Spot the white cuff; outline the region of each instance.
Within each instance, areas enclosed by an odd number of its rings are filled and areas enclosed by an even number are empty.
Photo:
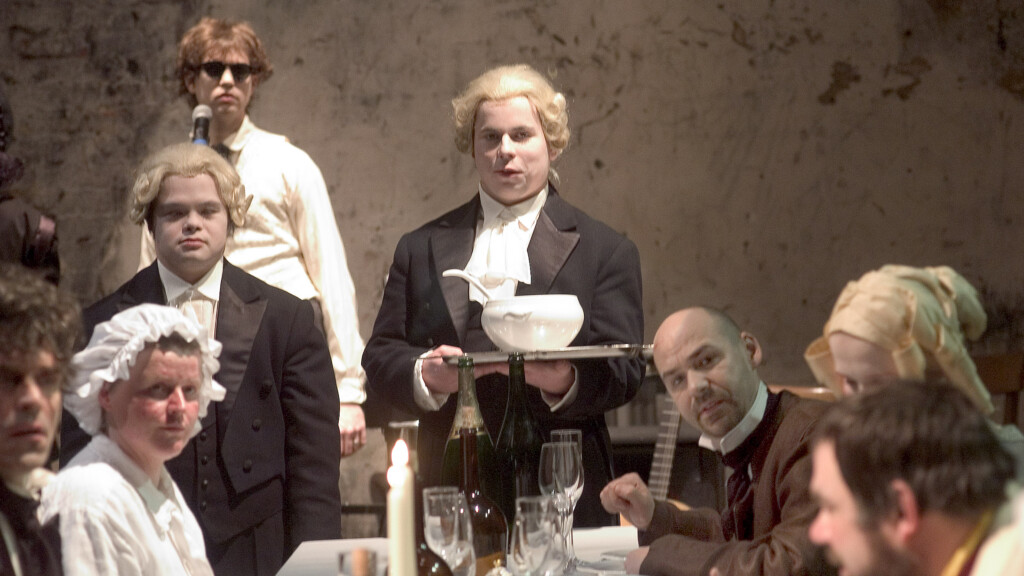
[[[552,413],[571,404],[576,398],[578,394],[579,374],[574,364],[572,366],[574,382],[564,395],[558,396],[541,391],[541,396],[544,401],[549,407]]]
[[[422,361],[434,350],[428,350],[421,355],[415,362],[414,366],[413,381],[413,388],[414,398],[418,406],[427,411],[437,411],[447,400],[450,394],[442,393],[434,393],[429,390],[422,377]]]
[[[366,394],[362,378],[358,377],[347,377],[338,382],[338,389],[339,403],[343,403],[362,404],[366,399]]]

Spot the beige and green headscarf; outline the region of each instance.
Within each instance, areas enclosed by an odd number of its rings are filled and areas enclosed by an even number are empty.
[[[827,339],[833,333],[842,332],[881,346],[891,352],[901,379],[922,380],[930,357],[951,382],[969,396],[982,412],[988,415],[994,410],[989,393],[979,377],[967,350],[965,339],[976,340],[985,330],[987,319],[976,290],[957,272],[947,266],[920,268],[888,264],[878,270],[866,273],[858,280],[848,283],[840,295],[824,328],[823,335],[808,346],[804,356],[817,380],[836,391],[840,392]]]

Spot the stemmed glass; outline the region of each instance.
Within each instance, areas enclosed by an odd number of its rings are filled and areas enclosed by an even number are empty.
[[[582,441],[582,431],[578,429],[559,429],[551,431],[551,442],[573,442],[577,447],[577,451],[581,461],[579,482],[577,488],[572,496],[572,510],[573,512],[582,494],[584,485],[584,469],[582,465],[582,452],[583,448]]]
[[[517,497],[515,518],[512,529],[508,557],[508,565],[515,576],[549,576],[561,574],[565,559],[565,555],[558,529],[559,519],[554,501],[551,496]]]
[[[566,551],[565,572],[574,572],[577,564],[572,541],[572,514],[577,493],[581,489],[582,477],[582,463],[578,446],[573,442],[549,442],[542,445],[539,481],[541,492],[553,496],[560,516],[560,528],[563,546]]]
[[[473,576],[475,572],[475,555],[473,547],[473,536],[469,509],[464,495],[459,492],[456,487],[429,487],[423,490],[424,508],[424,534],[427,545],[447,563],[455,576]]]
[[[582,495],[584,486],[585,472],[582,462],[582,453],[583,449],[582,436],[582,431],[578,429],[557,429],[551,431],[551,442],[571,442],[575,444],[577,448],[577,453],[580,459],[580,468],[579,481],[574,492],[571,496],[571,506],[567,529],[568,539],[566,546],[567,547],[568,561],[570,568],[575,568],[580,563],[575,555],[572,531],[574,520],[574,514],[575,508]]]

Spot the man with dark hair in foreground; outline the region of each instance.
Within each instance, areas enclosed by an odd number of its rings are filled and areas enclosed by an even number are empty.
[[[0,574],[23,574],[46,575],[61,574],[60,540],[56,521],[40,526],[36,518],[40,490],[52,475],[45,467],[56,433],[62,398],[62,389],[68,380],[73,347],[80,332],[81,322],[77,304],[39,276],[17,265],[0,263],[0,480]]]
[[[969,575],[977,552],[993,525],[996,509],[1006,500],[1006,484],[1013,479],[1013,459],[1001,446],[985,418],[964,394],[950,385],[932,382],[891,385],[886,390],[847,398],[826,415],[819,424],[813,449],[812,491],[821,507],[808,532],[812,542],[826,547],[843,574],[853,576],[910,575],[914,576]]]

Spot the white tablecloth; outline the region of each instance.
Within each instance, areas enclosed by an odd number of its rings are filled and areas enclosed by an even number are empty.
[[[628,527],[607,527],[592,529],[577,529],[573,531],[574,545],[576,556],[581,562],[577,571],[582,574],[595,574],[601,576],[625,575],[624,560],[627,553],[638,548],[637,529],[629,525]]]
[[[339,554],[358,548],[365,548],[376,552],[377,561],[377,576],[386,576],[388,550],[387,552],[387,538],[367,538],[365,539],[347,539],[312,541],[302,542],[278,573],[278,576],[332,576],[338,574],[338,566]]]
[[[279,571],[277,576],[323,576],[337,573],[339,553],[358,548],[366,548],[377,553],[378,576],[385,576],[387,563],[387,539],[382,538],[312,541],[302,543]],[[622,559],[625,553],[638,547],[637,530],[633,527],[579,528],[573,531],[574,543],[577,557],[594,567],[584,567],[580,572],[609,575],[622,572]]]

